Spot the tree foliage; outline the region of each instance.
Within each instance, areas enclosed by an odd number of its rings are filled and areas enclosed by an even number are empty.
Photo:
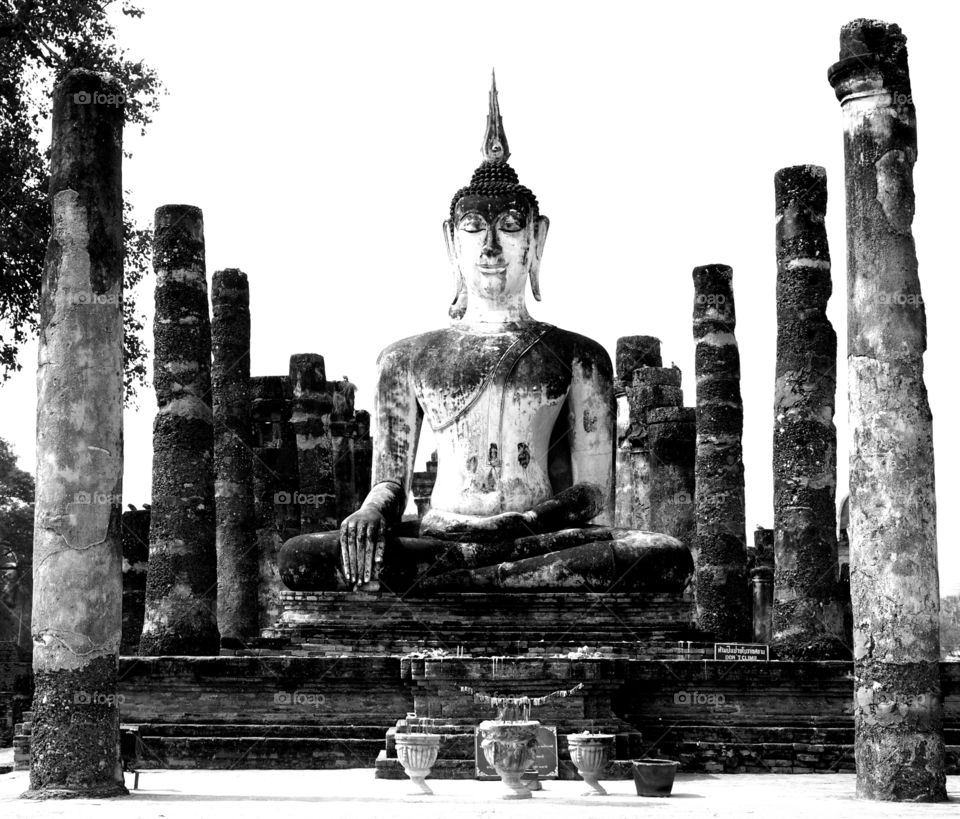
[[[21,368],[20,347],[38,331],[38,304],[43,263],[50,231],[49,184],[49,148],[40,145],[44,123],[49,117],[53,86],[63,74],[75,67],[110,72],[124,88],[126,121],[144,132],[157,108],[161,87],[156,73],[141,61],[134,60],[116,43],[116,32],[106,10],[115,3],[87,0],[0,0],[0,381]],[[144,317],[138,313],[130,295],[124,299],[124,350],[126,395],[129,401],[146,378],[146,349],[142,336]],[[129,295],[145,273],[150,259],[150,230],[136,227],[128,204],[124,207],[124,292]],[[124,15],[139,19],[144,13],[130,0],[121,0],[120,9]]]

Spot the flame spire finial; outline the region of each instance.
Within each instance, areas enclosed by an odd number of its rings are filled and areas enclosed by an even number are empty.
[[[499,107],[495,76],[495,70],[492,70],[492,83],[489,95],[489,107],[482,151],[483,157],[486,162],[506,162],[510,155]]]

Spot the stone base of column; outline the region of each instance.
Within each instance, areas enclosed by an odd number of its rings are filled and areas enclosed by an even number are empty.
[[[126,795],[118,749],[119,712],[117,698],[117,656],[107,656],[93,660],[77,670],[39,671],[35,672],[30,787],[22,796],[29,799],[68,798],[102,798]],[[103,760],[112,760],[113,764],[103,765]]]
[[[932,707],[932,699],[940,697],[939,662],[923,662],[897,664],[876,662],[868,664],[858,663],[855,672],[855,716],[856,726],[855,753],[857,772],[857,797],[866,799],[888,801],[938,802],[947,800],[944,749],[940,708]]]

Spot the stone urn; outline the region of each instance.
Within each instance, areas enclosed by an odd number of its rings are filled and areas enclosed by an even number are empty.
[[[437,758],[441,736],[433,733],[396,733],[395,738],[397,756],[405,771],[413,783],[417,785],[422,793],[430,795],[434,793],[425,780]]]
[[[481,747],[487,760],[495,769],[508,789],[502,798],[509,799],[526,799],[532,796],[531,790],[521,782],[523,776],[534,756],[534,751],[538,744],[537,736],[540,725],[539,721],[529,720],[512,721],[498,720],[488,720],[481,723],[479,727],[482,736]]]
[[[675,776],[679,763],[673,760],[657,759],[637,759],[632,761],[632,772],[638,796],[655,797],[669,797],[671,794]]]
[[[597,734],[586,732],[568,735],[567,739],[570,756],[579,773],[592,790],[584,795],[607,795],[606,791],[600,784],[598,780],[606,766],[615,737],[611,734]]]

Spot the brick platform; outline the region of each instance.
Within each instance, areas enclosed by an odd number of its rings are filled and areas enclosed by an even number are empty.
[[[851,713],[851,663],[748,663],[682,660],[656,661],[617,658],[513,657],[341,657],[122,658],[120,668],[121,720],[139,726],[144,752],[140,767],[257,768],[376,767],[378,778],[402,776],[391,737],[396,721],[412,711],[441,720],[443,740],[434,778],[473,777],[473,727],[493,713],[459,690],[462,685],[487,693],[538,696],[584,683],[582,692],[537,708],[532,717],[559,729],[562,777],[574,775],[565,756],[565,734],[587,729],[618,734],[618,757],[663,756],[681,760],[684,771],[798,772],[850,770],[853,723]],[[960,740],[960,663],[941,664],[950,772],[957,772]],[[612,772],[627,775],[627,766],[619,765]]]
[[[402,654],[436,648],[475,656],[565,653],[585,645],[597,648],[607,654],[621,653],[633,657],[646,646],[675,646],[678,641],[696,639],[692,603],[679,594],[489,593],[436,593],[423,597],[335,592],[285,592],[281,595],[282,615],[276,626],[264,632],[264,636],[288,641],[285,651],[303,655],[350,653],[374,655]]]

